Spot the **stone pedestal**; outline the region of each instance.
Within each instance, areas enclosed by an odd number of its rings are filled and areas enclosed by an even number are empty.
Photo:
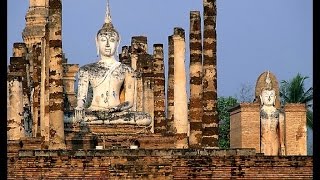
[[[307,137],[306,116],[306,109],[305,104],[286,104],[284,108],[285,112],[285,137],[286,155],[307,155]]]
[[[257,103],[241,103],[240,105],[230,109],[230,148],[255,148],[256,152],[260,153],[260,105]]]
[[[8,157],[13,156],[17,154],[21,148],[21,141],[19,140],[8,140],[7,143],[7,155]]]
[[[45,142],[43,137],[34,137],[36,138],[30,137],[24,137],[26,138],[21,138],[22,148],[23,150],[27,150],[44,149],[48,149],[48,143]]]
[[[19,139],[21,140],[8,140],[7,143],[7,152],[8,157],[12,155],[16,155],[18,154],[20,150],[33,150],[48,149],[48,145],[46,144],[45,143],[44,139],[40,137],[32,138],[34,137],[23,137]]]
[[[138,143],[140,148],[147,149],[159,149],[174,148],[175,136],[162,136],[159,134],[155,134],[151,133],[151,127],[131,125],[80,125],[74,126],[71,124],[65,124],[65,128],[66,140],[67,149],[95,149],[96,146],[101,146],[105,149],[114,148],[124,148],[129,149],[131,145]]]

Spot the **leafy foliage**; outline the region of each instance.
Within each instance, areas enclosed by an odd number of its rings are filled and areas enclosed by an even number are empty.
[[[219,125],[219,148],[226,149],[230,147],[230,115],[228,111],[231,107],[233,107],[238,104],[237,99],[233,97],[229,96],[230,97],[218,97],[217,106],[218,114],[220,122]]]
[[[311,87],[307,90],[305,90],[305,80],[309,78],[310,77],[304,76],[303,76],[298,73],[294,78],[288,81],[284,81],[286,80],[281,81],[280,94],[281,101],[284,106],[287,103],[304,103],[308,106],[307,115],[307,124],[311,129],[313,126],[313,115],[312,108],[313,92],[313,88]]]

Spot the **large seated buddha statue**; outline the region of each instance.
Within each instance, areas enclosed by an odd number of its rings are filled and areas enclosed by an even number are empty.
[[[75,109],[74,120],[76,122],[92,124],[133,124],[143,126],[147,126],[151,124],[151,117],[149,114],[142,112],[131,111],[134,101],[136,74],[134,70],[130,67],[117,61],[117,57],[115,55],[119,46],[120,36],[116,29],[114,27],[112,23],[109,9],[108,5],[105,20],[105,22],[102,27],[98,32],[96,36],[96,42],[98,53],[101,59],[94,63],[84,65],[80,69],[78,75],[78,82],[77,105]],[[92,86],[92,101],[89,107],[86,108],[85,104],[87,100],[89,86]],[[120,94],[122,86],[123,87],[125,95],[124,103],[120,101]]]

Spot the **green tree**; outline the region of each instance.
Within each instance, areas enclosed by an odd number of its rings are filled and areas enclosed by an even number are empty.
[[[227,111],[232,107],[233,107],[238,104],[237,99],[233,97],[229,96],[230,97],[218,97],[217,106],[219,120],[219,148],[226,149],[230,147],[230,113]]]
[[[280,94],[281,102],[283,106],[287,103],[305,103],[307,106],[307,125],[311,128],[313,128],[313,115],[312,108],[313,92],[313,88],[311,87],[306,90],[305,85],[305,80],[310,78],[306,76],[302,76],[299,72],[297,75],[290,80],[289,81],[285,81],[285,80],[281,81]]]

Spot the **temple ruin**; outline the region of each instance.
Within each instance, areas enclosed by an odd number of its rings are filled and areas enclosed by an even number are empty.
[[[216,23],[217,9],[216,0],[203,0],[203,15],[198,11],[190,11],[190,21],[189,34],[185,34],[185,27],[172,27],[172,33],[163,38],[169,49],[164,49],[161,43],[149,45],[147,37],[139,35],[132,37],[131,44],[122,47],[119,56],[119,63],[134,69],[134,101],[129,113],[141,112],[151,116],[151,124],[146,126],[127,123],[107,123],[103,120],[98,123],[89,123],[77,122],[73,119],[78,99],[75,90],[75,83],[80,67],[76,64],[69,64],[67,56],[63,51],[62,26],[62,0],[29,0],[29,8],[26,14],[26,26],[22,33],[24,42],[13,43],[13,55],[10,59],[7,82],[8,86],[7,103],[8,109],[7,130],[8,158],[8,179],[31,178],[54,178],[59,179],[70,178],[93,179],[135,179],[140,178],[144,179],[229,178],[245,177],[249,179],[260,177],[287,178],[293,176],[299,178],[312,178],[313,158],[306,156],[304,127],[300,124],[305,123],[305,107],[295,104],[285,106],[286,118],[286,156],[264,156],[260,150],[260,106],[259,101],[249,104],[242,104],[231,110],[231,149],[219,149],[218,143],[219,131],[219,123],[217,107],[217,42]],[[121,87],[120,104],[125,103],[126,97],[125,87]],[[190,70],[185,69],[186,56],[190,56]],[[164,62],[164,53],[168,53],[168,66]],[[190,100],[187,96],[187,84],[190,84]],[[148,52],[148,46],[153,46],[153,52]],[[190,72],[190,83],[185,77]],[[186,55],[186,47],[190,49],[190,54]],[[167,80],[165,76],[165,68],[168,68]],[[299,155],[299,158],[294,158],[289,155]],[[190,45],[185,44],[188,37]],[[295,146],[300,142],[302,146]],[[299,140],[294,139],[300,135]],[[257,84],[257,89],[262,88]],[[276,107],[281,106],[276,102]]]

